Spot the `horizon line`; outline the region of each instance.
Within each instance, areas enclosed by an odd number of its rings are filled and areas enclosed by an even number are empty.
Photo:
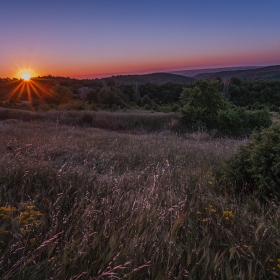
[[[238,70],[238,68],[241,70],[240,68],[245,68],[244,70],[251,68],[263,68],[267,67],[280,66],[280,64],[267,64],[265,65],[249,65],[241,66],[243,65],[238,66],[212,67],[203,67],[199,68],[195,67],[193,68],[185,69],[181,67],[180,66],[181,70],[165,70],[155,69],[141,71],[134,71],[114,72],[110,72],[94,74],[87,74],[59,75],[53,75],[49,73],[48,74],[40,75],[32,77],[31,78],[45,77],[49,76],[56,77],[60,77],[82,79],[98,79],[107,78],[115,76],[132,75],[145,75],[159,73],[166,73],[175,74],[181,72],[186,72],[197,71],[206,70],[227,69],[234,69]],[[11,77],[0,77],[0,79],[8,79],[6,78],[12,79],[19,79],[15,77],[9,78]]]

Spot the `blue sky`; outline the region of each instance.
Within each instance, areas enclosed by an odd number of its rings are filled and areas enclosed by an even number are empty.
[[[1,4],[0,15],[0,32],[1,36],[0,53],[0,77],[13,76],[21,69],[32,69],[34,73],[41,75],[50,74],[54,75],[69,76],[93,74],[144,73],[158,71],[181,70],[185,69],[247,65],[271,65],[280,64],[280,1],[244,1],[216,0],[180,1],[152,0],[148,1],[106,0],[56,1],[28,1],[9,0]]]

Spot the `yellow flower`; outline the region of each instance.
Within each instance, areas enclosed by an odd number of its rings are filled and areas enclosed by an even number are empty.
[[[212,208],[210,211],[214,213],[216,212],[216,210]]]
[[[243,246],[244,248],[248,248],[250,247],[244,244]]]
[[[231,212],[233,211],[223,211],[223,215],[228,217],[233,218],[234,216],[235,215]]]
[[[5,212],[12,212],[16,211],[16,208],[14,207],[0,207],[0,211]]]
[[[8,219],[8,216],[5,214],[0,214],[0,217],[3,219]]]
[[[202,213],[199,211],[195,212],[199,215]]]
[[[275,261],[271,258],[270,257],[269,262],[273,262]]]

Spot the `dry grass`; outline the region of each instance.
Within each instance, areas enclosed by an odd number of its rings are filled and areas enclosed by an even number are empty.
[[[220,194],[214,186],[214,171],[234,153],[242,141],[230,139],[211,139],[204,134],[177,136],[168,131],[138,134],[122,133],[89,127],[64,126],[59,123],[27,123],[16,120],[1,121],[0,154],[0,249],[0,278],[5,279],[202,279],[277,279],[280,268],[280,211],[277,204],[270,203],[266,208],[250,197],[242,200]]]

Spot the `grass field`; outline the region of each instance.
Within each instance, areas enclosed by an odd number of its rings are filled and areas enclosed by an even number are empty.
[[[257,199],[247,197],[233,197],[219,191],[219,182],[215,181],[214,172],[247,140],[213,139],[204,133],[188,134],[176,134],[163,124],[163,130],[155,129],[129,130],[129,123],[125,129],[114,125],[116,115],[109,115],[107,121],[111,116],[110,130],[80,125],[76,123],[37,121],[25,122],[14,119],[1,120],[0,125],[0,222],[0,279],[177,279],[278,279],[280,271],[280,212],[278,204],[271,202],[262,206]]]

